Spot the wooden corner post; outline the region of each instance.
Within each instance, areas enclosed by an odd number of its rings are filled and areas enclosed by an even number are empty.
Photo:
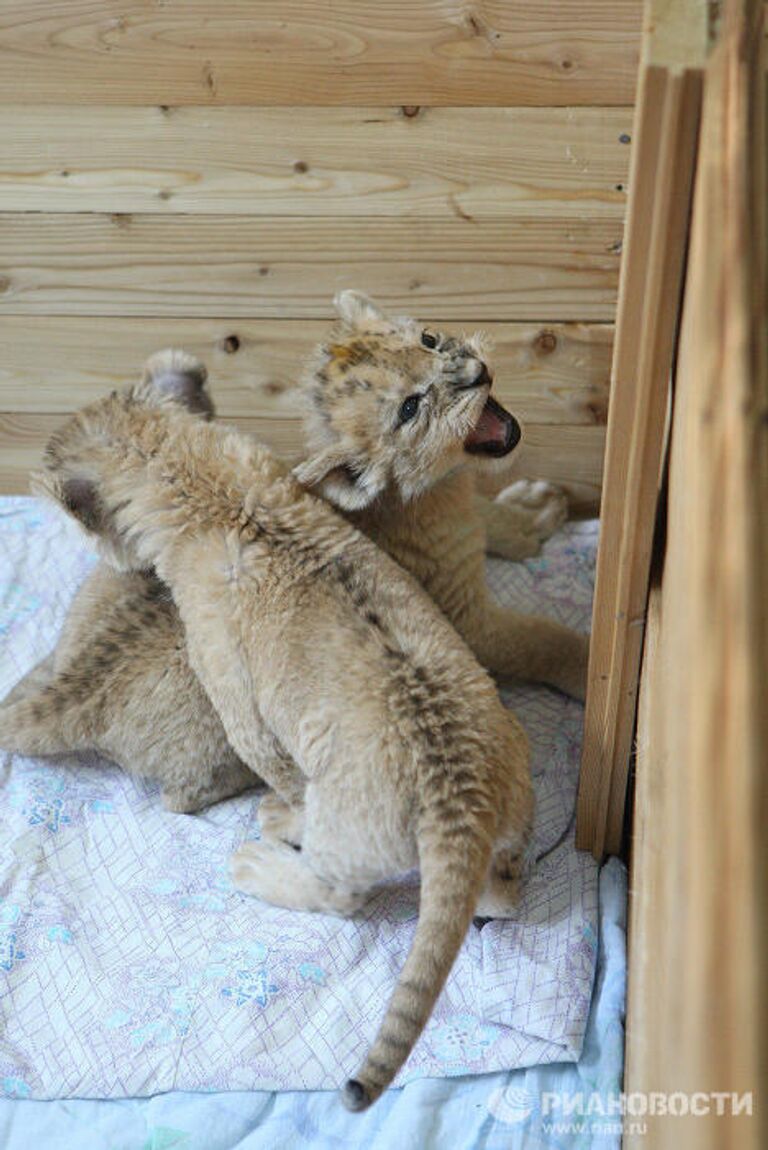
[[[645,10],[628,204],[613,357],[588,686],[577,818],[577,845],[599,859],[620,849],[646,609],[651,555],[689,221],[704,66],[709,40],[709,6],[706,0],[648,0]]]

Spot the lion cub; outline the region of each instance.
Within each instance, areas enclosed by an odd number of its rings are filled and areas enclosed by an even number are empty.
[[[95,749],[131,773],[161,781],[164,806],[179,812],[192,812],[254,786],[260,780],[243,764],[230,745],[221,722],[190,667],[183,628],[171,596],[152,572],[122,571],[102,562],[78,590],[53,654],[26,676],[0,704],[0,747],[29,755],[47,755]],[[202,364],[180,352],[168,352],[152,358],[146,365],[141,388],[175,392],[208,418],[213,408],[204,386],[206,374]],[[100,548],[118,567],[122,566],[120,549],[103,537]]]
[[[492,380],[480,336],[462,340],[423,328],[410,318],[388,318],[371,300],[357,292],[344,291],[335,299],[340,321],[335,333],[319,350],[304,382],[307,459],[295,471],[303,483],[320,493],[419,580],[486,667],[499,675],[547,683],[577,698],[585,698],[589,639],[547,618],[523,615],[495,603],[486,588],[485,548],[517,560],[533,554],[565,518],[564,498],[547,484],[516,484],[510,493],[518,497],[501,504],[481,499],[475,494],[474,471],[493,467],[513,450],[522,435],[518,423],[491,395]],[[467,418],[467,396],[474,396],[471,418]]]
[[[410,319],[390,320],[366,297],[348,290],[336,299],[341,322],[320,350],[304,382],[305,422],[310,451],[297,473],[419,579],[480,659],[493,672],[546,682],[583,698],[588,639],[548,619],[522,615],[494,603],[485,586],[484,547],[514,559],[534,554],[565,516],[563,498],[546,484],[515,484],[511,501],[493,503],[476,497],[472,472],[508,455],[520,438],[519,424],[489,396],[492,380],[478,339],[462,341],[427,331]],[[0,705],[0,747],[28,754],[50,754],[94,748],[132,772],[161,781],[164,804],[173,811],[193,812],[259,782],[229,746],[223,726],[187,664],[185,633],[175,608],[150,573],[121,574],[102,565],[83,585],[70,612],[53,659],[31,673]],[[204,418],[213,414],[202,363],[178,351],[156,354],[144,368],[143,388],[155,386],[197,405]]]
[[[423,884],[415,940],[371,1052],[343,1095],[351,1109],[364,1109],[391,1082],[422,1031],[474,914],[509,914],[531,821],[532,795],[526,738],[516,718],[501,705],[493,682],[418,583],[325,502],[305,491],[282,463],[251,439],[188,413],[189,394],[160,376],[94,404],[72,418],[47,446],[42,486],[105,544],[105,555],[131,569],[154,569],[173,595],[186,633],[189,660],[243,762],[273,787],[272,820],[301,845],[299,854],[275,837],[244,845],[233,862],[238,886],[279,906],[349,915],[359,908],[375,884],[419,865]],[[453,416],[475,427],[486,397],[477,389],[467,388]]]

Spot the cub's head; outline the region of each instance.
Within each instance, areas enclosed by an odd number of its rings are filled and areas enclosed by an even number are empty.
[[[481,336],[458,338],[425,327],[410,318],[389,318],[366,295],[346,290],[335,299],[339,322],[330,339],[320,348],[305,381],[308,459],[295,470],[298,479],[347,511],[367,508],[388,488],[407,501],[425,491],[459,465],[488,463],[508,455],[520,441],[520,424],[489,395],[493,381]]]

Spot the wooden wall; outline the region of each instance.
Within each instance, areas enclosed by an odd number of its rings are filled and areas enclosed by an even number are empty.
[[[306,354],[331,315],[331,296],[342,286],[354,286],[431,322],[488,328],[496,338],[498,392],[525,421],[526,445],[517,467],[568,483],[579,508],[592,510],[598,500],[641,12],[639,0],[357,0],[229,0],[216,4],[200,0],[4,0],[0,19],[0,491],[23,491],[44,439],[63,413],[135,374],[147,353],[167,344],[183,345],[208,360],[222,415],[238,418],[281,451],[300,446],[291,386]]]
[[[692,1113],[659,1110],[624,1140],[627,1150],[764,1150],[768,1143],[768,1000],[764,991],[768,959],[768,594],[768,335],[766,319],[768,261],[766,119],[762,0],[725,0],[720,36],[707,67],[671,428],[665,542],[658,548],[657,581],[651,592],[639,711],[631,883],[626,1092],[665,1093],[669,1099],[739,1096],[740,1109]]]

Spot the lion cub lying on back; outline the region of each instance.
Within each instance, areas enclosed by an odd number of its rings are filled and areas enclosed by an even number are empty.
[[[532,800],[526,740],[518,721],[501,704],[491,679],[416,581],[322,500],[308,493],[267,450],[237,433],[188,413],[188,390],[162,376],[92,405],[70,420],[48,445],[42,482],[47,491],[105,543],[105,554],[134,569],[153,568],[172,593],[185,629],[190,662],[243,762],[274,788],[273,811],[302,848],[299,854],[277,839],[245,844],[235,861],[235,879],[242,888],[278,905],[348,915],[360,907],[374,884],[419,865],[423,882],[415,940],[373,1048],[356,1078],[346,1084],[345,1101],[354,1109],[364,1108],[392,1081],[426,1023],[474,913],[507,914],[515,897],[515,879],[530,827]],[[454,417],[473,427],[484,396],[467,388]]]

